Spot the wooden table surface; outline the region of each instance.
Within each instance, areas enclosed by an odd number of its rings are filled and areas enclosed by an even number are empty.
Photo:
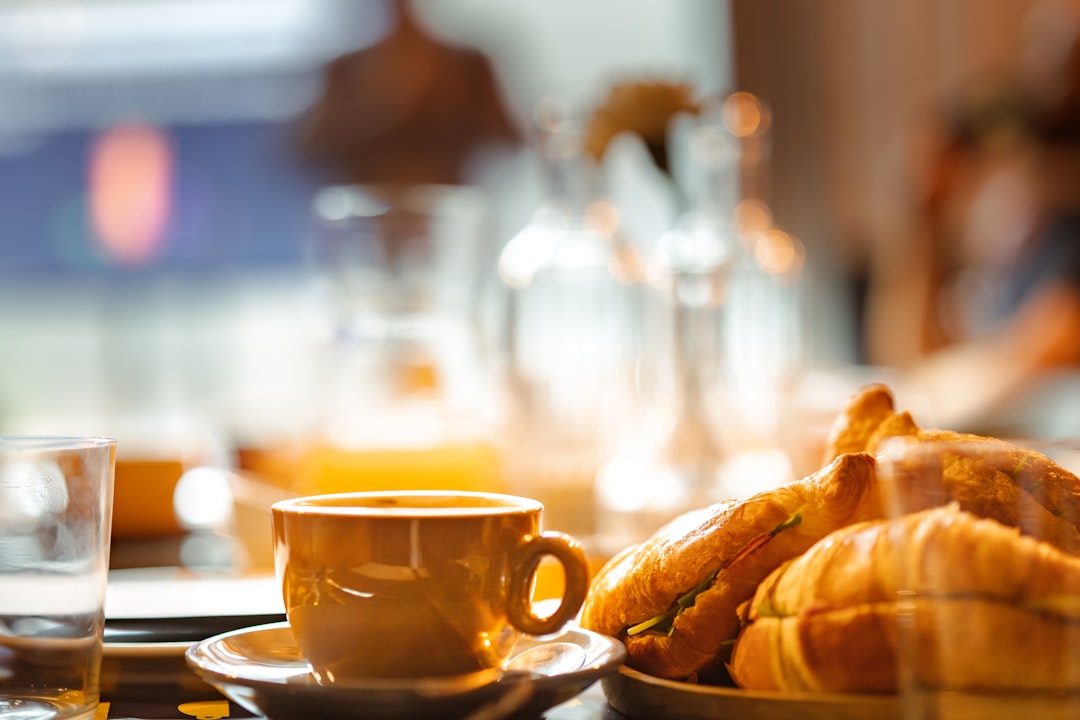
[[[95,720],[190,720],[195,717],[204,720],[219,720],[225,718],[248,718],[257,717],[238,705],[229,701],[212,688],[202,685],[193,676],[173,684],[150,684],[120,687],[105,691]],[[626,720],[626,716],[612,709],[605,700],[600,683],[596,683],[576,698],[551,709],[542,716],[546,720]]]

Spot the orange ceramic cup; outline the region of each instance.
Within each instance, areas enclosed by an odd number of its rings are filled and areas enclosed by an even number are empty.
[[[577,615],[588,587],[587,559],[577,542],[565,534],[541,531],[542,504],[536,500],[492,493],[443,491],[401,491],[333,494],[285,500],[272,505],[275,569],[282,586],[286,612],[298,645],[319,683],[423,678],[478,683],[494,675],[509,656],[520,633],[542,635],[556,631]],[[540,562],[549,555],[561,562],[567,579],[558,609],[548,617],[537,617],[530,602],[535,573]]]

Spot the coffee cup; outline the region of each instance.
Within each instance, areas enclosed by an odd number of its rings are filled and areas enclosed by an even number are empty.
[[[543,505],[537,500],[493,493],[436,491],[362,492],[311,496],[280,501],[272,506],[275,571],[282,587],[287,616],[299,649],[319,684],[423,679],[480,684],[495,678],[521,634],[544,635],[557,631],[576,616],[586,594],[589,578],[586,556],[576,541],[563,533],[541,532]],[[548,617],[536,614],[531,597],[536,569],[547,556],[561,563],[567,581],[558,606]]]

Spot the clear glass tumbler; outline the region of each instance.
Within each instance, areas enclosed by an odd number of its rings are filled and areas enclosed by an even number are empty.
[[[0,717],[26,720],[93,718],[99,702],[99,669],[103,650],[104,602],[107,585],[115,459],[115,440],[95,437],[0,437]]]
[[[1059,453],[1043,452],[1027,443],[933,432],[917,441],[901,438],[885,442],[879,454],[879,474],[891,524],[887,540],[881,545],[874,586],[892,596],[896,619],[895,645],[899,696],[904,720],[963,718],[1080,718],[1080,531],[1080,479],[1055,460]]]

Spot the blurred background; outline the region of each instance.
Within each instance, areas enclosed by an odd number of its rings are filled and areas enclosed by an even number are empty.
[[[1071,295],[1080,262],[1070,231],[1080,185],[1073,169],[1077,7],[1067,0],[924,0],[888,3],[787,0],[548,0],[541,2],[338,0],[0,0],[0,432],[107,435],[119,438],[116,538],[167,542],[188,564],[259,569],[267,566],[266,507],[291,493],[382,487],[463,487],[535,494],[548,504],[548,525],[589,538],[602,555],[685,508],[766,487],[815,470],[831,418],[862,382],[887,381],[923,424],[1016,436],[1069,437],[1078,430],[1073,367],[1080,357],[1080,304]],[[1048,236],[1056,249],[1029,258]],[[113,556],[137,565],[141,549]],[[1049,266],[1052,293],[1037,296]]]

